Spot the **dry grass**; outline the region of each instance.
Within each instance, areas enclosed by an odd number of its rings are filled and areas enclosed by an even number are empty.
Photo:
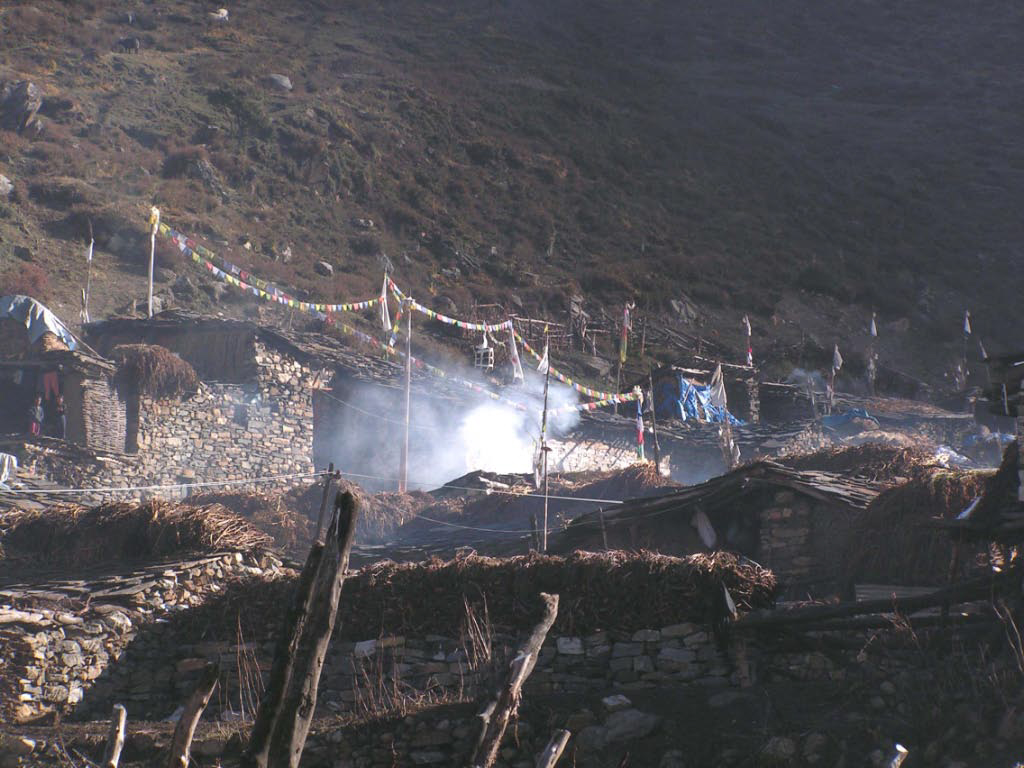
[[[266,549],[273,545],[271,538],[222,506],[214,504],[196,507],[153,500],[145,504],[117,503],[88,508],[72,505],[55,506],[40,512],[15,513],[6,517],[2,542],[9,555],[36,560],[48,565],[73,567],[121,560],[142,561],[189,553],[224,551],[250,551]]]
[[[936,519],[949,519],[959,515],[971,501],[983,492],[991,472],[954,471],[933,469],[918,475],[913,480],[881,493],[857,521],[851,534],[851,545],[845,568],[846,577],[851,582],[885,583],[909,585],[936,585],[946,582],[953,553],[953,542],[947,533],[929,524]],[[963,552],[960,561],[969,564],[971,558]]]
[[[659,627],[683,621],[714,621],[722,617],[724,584],[742,611],[769,606],[774,597],[777,581],[771,572],[726,552],[678,558],[645,552],[612,551],[598,554],[578,552],[566,557],[531,555],[500,559],[473,555],[446,561],[435,560],[425,564],[398,564],[387,562],[367,567],[346,582],[346,599],[343,606],[343,626],[384,627],[391,633],[412,635],[436,632],[443,627],[456,628],[465,622],[466,604],[451,597],[462,594],[475,610],[486,595],[488,621],[495,627],[522,627],[538,620],[537,593],[546,592],[560,593],[562,607],[554,630],[560,634],[583,634],[599,629],[611,630],[620,627]]]
[[[909,478],[919,476],[935,466],[933,454],[921,448],[915,447],[904,448],[873,443],[866,443],[860,446],[837,448],[829,448],[805,454],[787,456],[780,459],[780,463],[798,470],[814,470],[834,472],[873,481],[889,481],[899,478]]]
[[[125,344],[114,347],[111,351],[111,358],[119,364],[118,376],[119,382],[143,394],[157,398],[166,398],[175,397],[195,392],[199,384],[198,376],[192,366],[174,353],[162,346],[142,344]]]

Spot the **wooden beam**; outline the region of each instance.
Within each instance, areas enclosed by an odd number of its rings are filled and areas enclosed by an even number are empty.
[[[536,762],[535,768],[554,768],[564,751],[571,736],[570,731],[562,729],[555,732]]]
[[[941,605],[946,600],[958,602],[979,598],[1007,585],[1012,585],[1019,576],[1014,570],[970,580],[923,595],[831,605],[822,605],[779,611],[762,611],[750,613],[731,624],[731,628],[738,631],[776,627],[787,627],[800,624],[811,624],[825,621],[869,614],[898,613],[908,615],[920,610]]]
[[[220,671],[219,664],[211,663],[206,665],[194,690],[185,705],[184,709],[175,729],[168,757],[167,768],[189,768],[189,752],[196,728],[201,717],[218,682]]]
[[[126,713],[125,707],[120,704],[114,704],[112,718],[102,763],[103,768],[118,768],[121,753],[123,748],[125,737]]]
[[[540,597],[544,603],[544,615],[510,663],[508,676],[504,685],[497,693],[496,697],[479,715],[482,722],[481,733],[469,764],[474,768],[492,768],[497,758],[505,731],[509,722],[516,714],[521,698],[522,686],[533,670],[545,639],[557,616],[559,596],[541,593]]]

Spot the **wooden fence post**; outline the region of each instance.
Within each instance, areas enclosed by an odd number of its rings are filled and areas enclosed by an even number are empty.
[[[493,701],[478,715],[482,722],[481,732],[470,763],[473,768],[491,768],[497,758],[503,736],[510,720],[516,714],[521,698],[522,686],[533,670],[545,639],[557,616],[559,596],[541,593],[540,597],[545,605],[545,611],[542,619],[535,627],[527,640],[510,663],[506,682]]]
[[[358,510],[356,500],[350,492],[337,494],[332,519],[324,542],[314,542],[300,578],[296,594],[278,645],[271,674],[242,764],[259,768],[286,766],[297,768],[315,710],[319,681],[334,626],[355,529]]]
[[[572,734],[567,730],[558,730],[552,736],[549,742],[539,757],[535,764],[535,768],[554,768],[565,749]]]
[[[206,665],[194,690],[186,703],[173,735],[167,763],[167,768],[189,768],[189,752],[196,728],[201,717],[218,682],[220,671],[219,664],[211,663]]]
[[[114,704],[110,729],[105,747],[102,766],[106,768],[118,768],[121,752],[124,746],[126,718],[126,711],[124,706],[120,704]]]

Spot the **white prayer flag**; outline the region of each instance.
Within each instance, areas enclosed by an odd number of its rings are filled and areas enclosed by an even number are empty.
[[[712,376],[710,384],[710,401],[713,406],[726,410],[727,408],[727,398],[725,389],[721,364],[718,364]]]
[[[94,242],[95,241],[91,239],[86,253],[86,257],[87,263],[91,263],[93,259]]]
[[[745,328],[746,334],[748,337],[751,336],[752,331],[751,330],[751,326],[748,315],[745,314],[742,319],[742,322]]]
[[[387,300],[388,277],[386,272],[385,274],[381,292],[381,318],[383,330],[387,331],[391,329],[391,322]]]
[[[509,349],[510,357],[513,368],[513,382],[520,382],[524,380],[524,375],[516,343],[514,327],[509,323]]]
[[[548,343],[546,340],[543,355],[537,369],[541,374],[547,374],[549,367],[549,350]]]
[[[978,342],[979,352],[982,360],[987,360],[988,357],[987,352],[983,344],[981,339],[979,337]]]
[[[843,364],[843,359],[838,348],[837,343],[834,347],[834,351],[832,367],[834,372],[838,372],[841,368]]]
[[[964,320],[963,331],[965,335],[970,335],[972,332],[970,321],[970,314],[969,310],[965,310],[964,316]]]
[[[876,317],[874,311],[871,318],[870,333],[871,337],[877,337],[878,333],[877,334]]]

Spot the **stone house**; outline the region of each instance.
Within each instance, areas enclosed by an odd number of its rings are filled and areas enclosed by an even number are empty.
[[[125,407],[115,388],[115,365],[82,344],[68,332],[61,321],[43,305],[26,296],[12,296],[0,298],[0,433],[27,438],[29,408],[37,396],[42,396],[45,415],[42,438],[59,435],[56,416],[56,396],[62,395],[65,401],[66,425],[65,440],[74,444],[100,450],[120,450],[125,428]]]
[[[200,382],[197,391],[181,397],[153,397],[122,386],[127,412],[124,451],[137,457],[138,474],[154,485],[243,477],[262,477],[312,472],[333,462],[341,470],[359,475],[394,477],[399,442],[392,437],[404,403],[403,367],[395,362],[355,350],[334,338],[320,333],[283,331],[240,321],[167,310],[149,319],[112,319],[88,325],[86,333],[91,343],[106,353],[123,344],[157,345],[173,352],[194,368]],[[418,371],[414,374],[414,407],[429,399],[432,407],[457,407],[454,399]],[[384,486],[393,487],[392,478]]]
[[[827,595],[847,589],[841,567],[854,523],[881,490],[880,486],[831,473],[792,470],[767,461],[749,464],[704,483],[661,496],[640,499],[578,517],[554,539],[549,551],[562,554],[578,549],[597,551],[608,549],[646,549],[676,556],[722,550],[733,551],[775,572],[788,596]]]

